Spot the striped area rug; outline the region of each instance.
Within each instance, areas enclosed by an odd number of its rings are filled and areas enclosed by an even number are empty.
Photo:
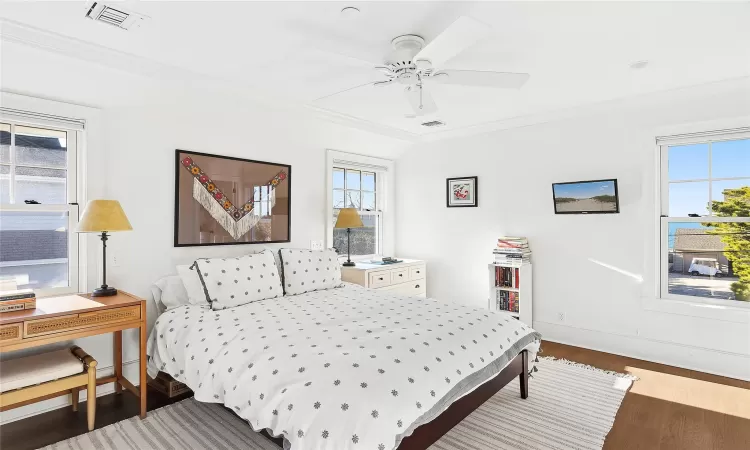
[[[634,377],[604,371],[573,363],[545,358],[540,358],[530,383],[530,394],[527,400],[520,399],[517,380],[508,385],[430,447],[430,450],[532,450],[601,449],[625,394]],[[44,448],[50,450],[201,450],[205,449],[226,450],[234,449],[279,450],[277,446],[263,436],[254,432],[245,422],[226,409],[216,404],[202,404],[190,398],[181,402],[150,412],[145,421],[135,417]]]

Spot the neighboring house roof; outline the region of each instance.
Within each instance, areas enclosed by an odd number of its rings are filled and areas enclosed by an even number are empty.
[[[674,249],[676,251],[723,251],[725,245],[721,240],[721,236],[717,235],[709,234],[704,230],[692,228],[680,228],[676,230]]]

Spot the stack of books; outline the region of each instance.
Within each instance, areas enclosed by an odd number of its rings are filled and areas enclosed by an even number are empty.
[[[32,289],[23,289],[21,290],[5,291],[0,293],[0,313],[6,312],[17,311],[27,309],[36,309],[36,298]]]
[[[518,267],[524,264],[530,263],[531,253],[529,246],[528,241],[525,237],[498,237],[497,247],[493,250],[494,260],[495,264]]]

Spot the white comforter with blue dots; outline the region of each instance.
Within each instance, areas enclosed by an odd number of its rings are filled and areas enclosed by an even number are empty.
[[[429,422],[457,400],[497,374],[523,349],[529,349],[532,361],[539,347],[540,335],[529,326],[504,314],[428,299],[413,298],[348,286],[262,301],[216,312],[207,307],[188,305],[169,310],[158,318],[148,344],[149,372],[153,377],[160,370],[189,385],[198,401],[221,403],[249,422],[255,430],[267,429],[275,436],[283,435],[287,450],[353,449],[392,450],[419,425]]]

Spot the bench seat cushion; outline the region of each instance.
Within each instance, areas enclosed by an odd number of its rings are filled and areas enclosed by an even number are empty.
[[[0,373],[0,392],[4,392],[34,385],[82,373],[84,369],[84,365],[77,357],[73,355],[70,349],[66,348],[60,350],[2,361],[2,369]]]

